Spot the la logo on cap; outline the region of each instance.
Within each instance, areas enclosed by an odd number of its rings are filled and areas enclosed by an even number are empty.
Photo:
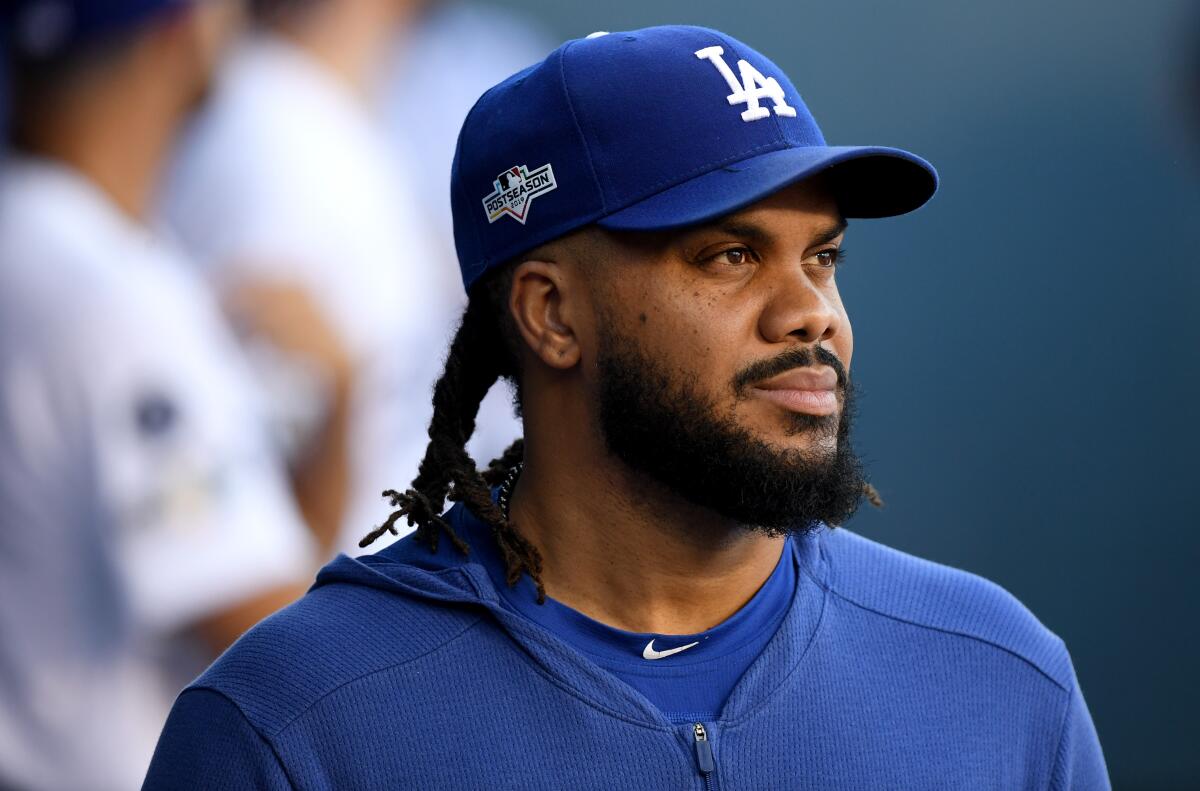
[[[774,104],[774,111],[777,116],[796,117],[796,110],[787,103],[783,89],[774,77],[766,77],[751,64],[742,58],[737,63],[741,79],[740,83],[729,66],[723,58],[724,51],[721,46],[711,46],[699,50],[694,53],[697,58],[710,61],[722,75],[731,90],[731,94],[726,97],[730,105],[745,103],[748,108],[741,113],[742,120],[748,122],[769,117],[770,111],[758,103],[762,99],[770,99]]]

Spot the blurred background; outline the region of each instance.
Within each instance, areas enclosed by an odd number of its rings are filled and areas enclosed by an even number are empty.
[[[902,550],[981,574],[1008,588],[1069,645],[1117,789],[1200,788],[1193,713],[1200,708],[1200,519],[1195,508],[1200,385],[1200,15],[1196,0],[1032,2],[799,3],[615,0],[589,5],[523,0],[486,5],[396,0],[213,0],[5,0],[5,108],[10,154],[0,171],[0,788],[115,788],[135,786],[173,693],[244,628],[302,591],[315,567],[387,516],[377,491],[410,481],[423,446],[430,388],[463,300],[453,257],[447,189],[456,128],[479,93],[571,37],[665,23],[710,25],[750,42],[788,72],[831,143],[903,146],[935,163],[943,181],[937,197],[914,216],[851,225],[840,285],[856,331],[855,376],[862,393],[857,442],[886,508],[860,511],[851,528]],[[491,394],[472,448],[479,459],[493,456],[519,432],[502,392]],[[77,744],[91,726],[102,736],[90,746]]]

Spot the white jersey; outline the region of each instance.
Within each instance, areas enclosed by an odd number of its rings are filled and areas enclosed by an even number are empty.
[[[455,264],[436,253],[418,202],[448,202],[448,178],[436,184],[397,181],[398,166],[366,101],[304,51],[270,34],[257,34],[242,44],[222,69],[215,94],[184,146],[165,196],[166,222],[219,289],[254,280],[294,283],[306,288],[346,344],[359,372],[351,414],[350,499],[338,548],[358,555],[357,541],[391,511],[379,493],[386,488],[407,489],[426,447],[433,383],[441,369],[450,330],[463,305]],[[276,406],[286,413],[304,412],[277,401]]]
[[[314,562],[312,544],[272,459],[233,343],[202,280],[74,171],[48,162],[13,157],[0,171],[0,788],[127,789],[139,786],[174,695],[208,658],[180,632],[193,622],[259,592],[306,577]]]

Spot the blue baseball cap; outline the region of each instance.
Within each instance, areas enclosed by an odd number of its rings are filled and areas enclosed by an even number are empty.
[[[900,149],[869,146],[829,146],[796,88],[773,62],[741,42],[716,30],[689,26],[664,26],[619,33],[600,33],[565,43],[541,62],[492,87],[472,108],[461,129],[451,175],[451,197],[456,247],[465,286],[469,289],[485,272],[551,240],[592,223],[614,230],[662,230],[705,222],[737,210],[816,173],[827,172],[841,211],[846,217],[867,218],[900,215],[922,206],[937,189],[937,173],[927,161]]]
[[[71,50],[92,41],[139,24],[161,11],[190,4],[193,0],[4,0],[0,4],[9,45],[17,55],[28,58],[48,58]]]

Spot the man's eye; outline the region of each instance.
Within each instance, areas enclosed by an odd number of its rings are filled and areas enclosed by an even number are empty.
[[[844,262],[845,256],[845,251],[841,249],[829,249],[818,252],[815,257],[821,266],[827,268],[832,268]]]
[[[752,258],[751,250],[745,248],[735,248],[719,252],[712,260],[738,266],[750,262]]]

